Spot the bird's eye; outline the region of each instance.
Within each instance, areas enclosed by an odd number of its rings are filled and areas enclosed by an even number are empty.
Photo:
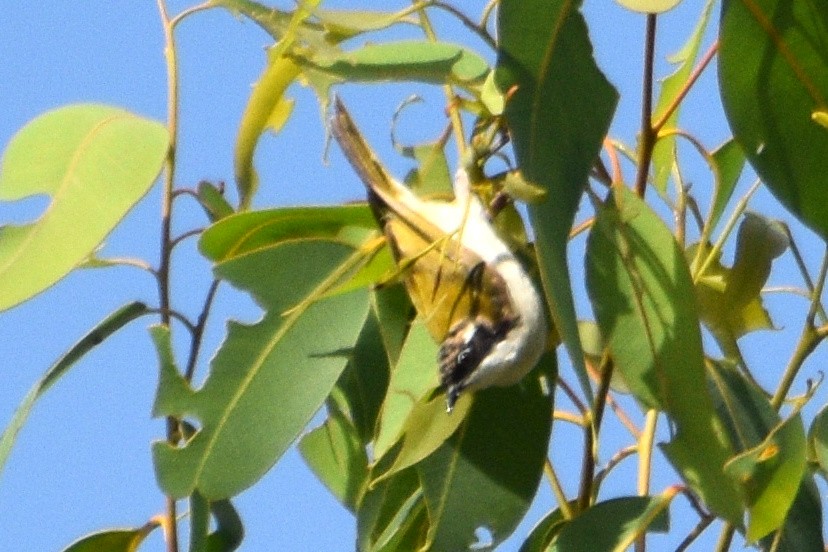
[[[457,363],[458,365],[462,365],[465,363],[469,356],[470,352],[468,348],[465,348],[459,352],[457,356]]]

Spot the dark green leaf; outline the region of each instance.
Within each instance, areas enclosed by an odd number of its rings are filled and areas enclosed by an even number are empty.
[[[521,546],[519,552],[546,552],[553,539],[565,524],[566,520],[560,509],[556,509],[546,514],[535,526]]]
[[[731,448],[722,432],[705,389],[701,336],[690,274],[683,254],[669,230],[648,205],[626,188],[620,187],[599,211],[594,228],[588,239],[586,268],[587,288],[602,334],[608,342],[615,364],[632,392],[643,405],[666,412],[677,426],[673,440],[663,448],[675,467],[716,513],[735,523],[741,519],[742,509],[735,485],[722,472],[722,467],[731,454]]]
[[[808,438],[809,455],[822,471],[824,476],[828,477],[828,404],[820,410],[813,420],[809,431]]]
[[[812,118],[814,112],[825,111],[828,101],[828,65],[825,58],[825,45],[828,41],[828,9],[809,0],[726,0],[723,4],[720,28],[719,75],[722,100],[729,123],[749,160],[773,194],[796,216],[824,238],[828,236],[828,189],[824,184],[828,161],[828,131]]]
[[[416,471],[412,468],[378,484],[369,490],[362,501],[357,514],[357,549],[361,552],[408,550],[419,550],[421,546],[397,547],[399,543],[410,542],[411,534],[418,535],[417,542],[421,544],[427,532],[428,522],[420,481]]]
[[[807,512],[791,510],[805,473],[805,442],[804,429],[798,413],[783,422],[762,391],[731,366],[724,363],[709,363],[708,370],[712,383],[711,393],[735,449],[740,453],[725,465],[725,472],[737,482],[748,508],[749,518],[747,537],[752,542],[779,528],[788,516],[794,521],[809,517]],[[807,497],[803,496],[803,504],[807,503]]]
[[[175,497],[187,496],[196,489],[207,498],[215,500],[232,496],[255,482],[272,466],[295,439],[321,405],[343,370],[366,317],[368,309],[368,291],[357,291],[316,302],[308,300],[324,288],[332,273],[338,271],[353,250],[332,242],[305,240],[284,243],[224,261],[216,266],[216,275],[252,293],[267,310],[262,320],[254,325],[231,323],[227,338],[211,364],[211,372],[202,389],[193,394],[185,390],[166,401],[164,415],[196,417],[200,426],[196,435],[183,446],[175,448],[164,442],[155,443],[153,449],[157,476],[163,489]],[[293,306],[288,316],[281,314]]]
[[[810,474],[806,474],[782,528],[782,534],[775,552],[825,552],[825,543],[823,537],[823,526],[824,522],[819,490]],[[777,534],[773,533],[762,539],[761,543],[765,550],[770,550]]]
[[[562,527],[554,543],[550,548],[550,552],[605,552],[626,550],[635,538],[649,531],[667,532],[669,528],[668,506],[675,493],[652,497],[625,497],[612,499],[596,504]]]
[[[299,442],[299,449],[303,457],[316,475],[343,505],[353,512],[357,507],[366,487],[368,474],[368,459],[364,446],[356,429],[341,413],[333,412],[323,425],[303,436]]]
[[[77,362],[87,353],[100,344],[116,331],[137,318],[147,313],[148,309],[144,303],[132,302],[112,313],[89,332],[51,367],[27,394],[17,409],[14,415],[0,438],[0,473],[13,447],[15,439],[25,423],[35,402],[61,377]]]
[[[127,213],[149,190],[159,173],[168,149],[168,133],[163,125],[118,108],[88,104],[66,107],[44,114],[28,124],[12,138],[0,162],[0,200],[17,200],[37,194],[48,194],[53,200],[40,218],[30,224],[0,226],[0,311],[10,308],[51,286],[90,256]]]
[[[240,547],[244,534],[243,526],[237,511],[228,499],[211,502],[207,500],[198,493],[194,493],[190,498],[190,552],[231,552]],[[216,528],[214,532],[209,532],[211,513],[216,522]]]
[[[210,220],[215,222],[230,215],[234,212],[232,207],[224,197],[223,192],[210,182],[203,181],[198,184],[196,193],[200,203],[205,210]]]
[[[432,454],[417,465],[429,514],[430,525],[428,537],[429,548],[433,550],[465,550],[477,541],[476,531],[482,530],[496,546],[512,533],[533,500],[543,470],[551,427],[552,396],[545,392],[541,379],[546,378],[546,387],[554,381],[554,356],[548,353],[540,360],[540,367],[550,367],[550,373],[541,375],[537,372],[523,380],[521,384],[505,388],[489,388],[475,393],[469,413],[457,431]]]
[[[556,328],[566,346],[586,396],[592,396],[580,345],[567,262],[568,236],[591,168],[597,157],[617,102],[617,94],[595,64],[585,22],[577,10],[580,3],[561,0],[504,0],[500,3],[498,21],[499,48],[496,81],[502,93],[512,93],[505,109],[506,120],[511,133],[519,166],[526,181],[546,191],[546,200],[528,207],[535,236],[540,270]]]

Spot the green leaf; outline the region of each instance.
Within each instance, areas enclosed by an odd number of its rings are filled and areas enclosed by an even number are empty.
[[[307,54],[295,52],[294,60],[302,66],[334,77],[339,80],[351,82],[402,81],[418,81],[435,84],[451,83],[467,87],[481,85],[490,68],[483,58],[463,46],[441,42],[404,40],[366,45],[356,50],[345,52],[329,50]]]
[[[641,13],[664,13],[676,7],[682,0],[616,0],[619,4],[628,9]]]
[[[316,9],[314,13],[315,17],[326,31],[335,37],[350,38],[366,32],[382,30],[401,22],[416,25],[416,20],[405,15],[410,10],[402,10],[398,12],[389,12],[366,10],[338,10]]]
[[[135,552],[146,537],[150,533],[159,525],[157,521],[150,521],[143,527],[132,529],[110,529],[90,534],[76,541],[67,547],[63,552]]]
[[[361,552],[395,552],[401,550],[420,550],[427,531],[428,523],[427,514],[419,478],[414,468],[404,471],[370,489],[361,502],[357,515],[357,549]]]
[[[555,381],[554,354],[547,354],[541,359],[540,366],[549,368],[549,373],[534,372],[535,377],[528,377],[519,385],[503,388],[493,387],[476,392],[469,412],[459,429],[430,456],[417,464],[429,513],[428,550],[466,550],[477,541],[476,532],[482,529],[491,539],[491,546],[495,547],[512,533],[531,504],[541,478],[549,442],[553,396],[545,392],[541,379],[546,378],[545,385],[549,386]]]
[[[828,64],[825,59],[825,45],[828,41],[828,13],[808,0],[726,0],[723,4],[720,28],[719,82],[725,113],[736,137],[756,171],[771,191],[787,209],[824,238],[828,237],[828,190],[823,183],[828,165],[828,135],[823,127],[812,119],[813,112],[824,111],[828,102]]]
[[[344,506],[354,512],[367,485],[368,471],[368,458],[357,430],[341,413],[333,412],[324,424],[302,437],[299,442],[299,451],[314,473]]]
[[[808,435],[808,439],[809,457],[818,465],[824,476],[828,476],[828,405],[825,405],[813,419]]]
[[[229,500],[222,500],[211,502],[207,500],[198,493],[194,493],[190,498],[190,552],[231,552],[240,547],[244,534],[242,522],[235,508]],[[210,533],[210,519],[211,513],[216,523],[216,529]]]
[[[737,482],[748,508],[749,518],[747,537],[751,542],[780,527],[788,515],[795,519],[801,519],[807,512],[791,509],[805,476],[805,435],[798,413],[783,422],[762,391],[727,363],[710,362],[707,369],[712,382],[711,393],[735,449],[740,453],[725,466],[725,472]],[[802,503],[807,504],[807,496],[803,496]]]
[[[606,339],[616,366],[636,398],[647,408],[653,408],[666,412],[676,425],[674,439],[662,449],[689,484],[717,514],[737,524],[741,518],[742,509],[735,485],[721,471],[732,452],[722,432],[705,387],[701,336],[690,274],[684,256],[669,230],[648,205],[628,189],[620,187],[599,211],[594,228],[588,239],[586,267],[587,289],[602,334]]]
[[[711,208],[711,212],[708,218],[708,224],[711,230],[715,229],[732,195],[745,164],[745,155],[738,143],[734,140],[730,139],[712,153],[712,161],[714,172],[714,193]]]
[[[761,292],[770,274],[772,261],[786,250],[788,243],[787,235],[781,224],[755,213],[747,212],[738,231],[734,266],[730,268],[723,267],[717,257],[695,285],[700,317],[716,339],[727,358],[737,360],[741,359],[735,340],[749,332],[764,329],[773,329],[773,323],[762,302]],[[696,245],[687,254],[694,258]]]
[[[202,206],[207,214],[212,223],[233,214],[234,210],[224,197],[223,190],[221,190],[211,183],[206,181],[203,181],[198,184],[196,194],[199,202]]]
[[[35,402],[75,364],[87,353],[107,339],[112,334],[130,322],[147,313],[148,309],[144,303],[132,302],[115,311],[97,325],[56,362],[30,390],[15,412],[11,420],[0,438],[0,472],[4,466],[18,434],[27,420]]]
[[[418,318],[412,326],[401,352],[396,366],[392,369],[388,392],[382,407],[374,447],[374,458],[382,458],[400,438],[406,420],[417,402],[431,390],[438,386],[437,354],[438,346],[433,340],[424,324]],[[430,362],[430,366],[424,366],[424,362]]]
[[[670,62],[679,66],[671,75],[662,80],[660,92],[653,115],[653,120],[660,120],[668,107],[675,101],[679,94],[686,86],[693,69],[714,2],[709,0],[705,5],[695,28],[682,48],[675,54],[669,58]],[[670,135],[659,137],[652,154],[653,184],[660,193],[666,193],[668,180],[676,157],[676,135]],[[646,0],[618,0],[621,4],[631,9],[637,10],[629,4],[671,4],[676,5],[679,1],[669,0],[658,1]],[[676,128],[678,123],[680,108],[676,108],[663,126],[663,130],[672,130]],[[652,13],[663,10],[653,10]]]
[[[653,497],[621,497],[598,503],[588,509],[568,523],[561,529],[553,545],[549,548],[550,552],[605,552],[626,550],[636,538],[647,532],[667,532],[669,528],[669,519],[667,509],[676,491],[669,491],[662,495]]]
[[[330,207],[291,207],[238,213],[224,218],[207,229],[200,239],[199,246],[202,253],[208,258],[216,262],[271,246],[278,242],[302,238],[324,238],[339,239],[357,245],[361,240],[356,241],[346,239],[349,235],[348,227],[367,229],[376,229],[376,220],[366,204],[355,204]]]
[[[315,302],[306,302],[328,285],[331,277],[350,258],[352,250],[346,246],[324,241],[304,240],[284,243],[226,260],[216,266],[216,275],[253,294],[267,311],[262,320],[252,326],[231,322],[226,340],[212,362],[210,374],[203,387],[194,394],[182,390],[179,397],[166,399],[164,415],[196,417],[198,431],[185,445],[175,448],[164,442],[154,443],[153,450],[157,477],[162,488],[172,496],[181,497],[191,494],[196,489],[210,500],[231,497],[254,483],[273,465],[304,428],[328,395],[343,370],[368,312],[368,291],[358,291]],[[292,307],[290,315],[281,314]]]
[[[551,542],[566,523],[566,519],[560,509],[556,509],[549,512],[537,523],[521,546],[518,552],[546,552]]]
[[[749,542],[753,542],[782,526],[787,516],[788,509],[793,502],[805,472],[805,435],[801,418],[797,415],[791,417],[771,431],[762,443],[736,456],[725,465],[725,473],[739,483],[748,506],[749,520],[746,536]]]
[[[10,308],[53,285],[89,256],[126,214],[149,190],[159,173],[168,149],[168,133],[163,125],[114,107],[90,104],[64,107],[47,113],[33,120],[13,137],[0,162],[0,200],[17,200],[37,194],[48,194],[52,200],[45,212],[32,224],[0,226],[0,311]]]
[[[504,0],[500,3],[498,21],[499,48],[496,81],[502,93],[512,92],[505,109],[506,120],[512,137],[519,166],[525,180],[546,192],[546,200],[529,206],[530,219],[534,231],[540,271],[555,325],[567,348],[585,395],[591,399],[592,393],[581,350],[567,262],[568,237],[588,176],[600,149],[617,102],[618,95],[595,64],[585,22],[578,10],[579,2],[539,0]]]
[[[782,534],[779,540],[779,545],[776,549],[777,552],[825,552],[825,543],[823,537],[823,527],[824,523],[820,493],[811,475],[806,474],[785,521],[785,525],[781,528]],[[771,550],[777,534],[773,533],[760,541],[764,549]]]

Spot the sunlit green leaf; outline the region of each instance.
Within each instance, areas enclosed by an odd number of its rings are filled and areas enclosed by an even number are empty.
[[[811,457],[815,461],[826,476],[828,476],[828,404],[820,410],[820,411],[814,418],[809,429],[808,440],[808,445]]]
[[[825,542],[823,538],[823,526],[824,522],[820,491],[816,485],[812,476],[806,473],[795,499],[788,512],[776,552],[799,552],[806,551],[823,552],[826,548]],[[777,535],[775,531],[760,541],[764,549],[771,550]]]
[[[567,261],[568,236],[590,171],[599,151],[617,102],[617,93],[596,66],[585,22],[578,10],[580,3],[560,0],[501,0],[498,13],[498,33],[500,41],[498,56],[496,82],[500,90],[509,97],[504,113],[513,141],[519,167],[526,181],[546,191],[546,200],[529,206],[530,219],[534,231],[540,271],[556,328],[567,348],[585,395],[591,398],[592,392],[584,365],[578,334]]]
[[[670,10],[677,6],[682,0],[615,0],[621,5],[633,11],[641,13],[662,13]]]
[[[402,348],[398,362],[392,370],[387,396],[382,408],[374,448],[375,458],[381,458],[399,439],[406,419],[418,401],[438,385],[437,355],[438,347],[431,337],[424,324],[415,321]],[[424,361],[432,361],[431,367],[423,366]]]
[[[549,551],[554,552],[581,552],[586,551],[597,552],[624,551],[636,537],[648,532],[667,532],[669,528],[668,506],[675,493],[666,493],[665,495],[650,497],[621,497],[597,503],[563,526]]]
[[[146,537],[150,533],[159,525],[156,521],[151,521],[142,527],[133,529],[110,529],[90,534],[69,545],[63,552],[135,552]]]
[[[828,64],[825,60],[825,45],[828,41],[828,24],[824,8],[808,0],[727,0],[723,3],[720,29],[719,80],[723,104],[729,122],[748,159],[771,191],[790,211],[824,238],[828,236],[828,189],[824,184],[828,161],[828,132],[811,118],[813,112],[825,109],[828,104]]]
[[[180,448],[163,442],[154,443],[153,450],[157,475],[163,490],[176,497],[188,496],[196,489],[209,500],[233,496],[256,481],[272,466],[295,439],[321,405],[340,375],[362,327],[368,310],[368,291],[358,291],[315,302],[305,303],[352,254],[352,248],[325,241],[303,240],[289,242],[223,261],[216,266],[216,275],[243,289],[250,291],[267,311],[262,320],[252,326],[231,322],[227,338],[211,364],[211,371],[203,387],[194,394],[185,391],[165,401],[164,415],[183,416],[196,420],[198,432]],[[285,317],[282,313],[298,304],[304,305]]]
[[[449,83],[468,86],[482,83],[490,68],[484,59],[472,51],[462,46],[441,42],[409,40],[368,44],[356,50],[341,52],[330,50],[323,52],[314,52],[310,55],[294,54],[294,58],[299,64],[349,82],[362,81],[418,81],[436,84]]]
[[[731,454],[731,449],[722,431],[705,388],[701,336],[690,274],[683,254],[670,231],[647,204],[626,188],[620,187],[600,210],[587,244],[587,288],[602,334],[608,342],[613,359],[633,394],[647,408],[653,408],[666,412],[675,424],[674,438],[662,448],[688,483],[716,513],[736,523],[741,519],[741,503],[734,484],[722,472],[722,467]]]
[[[132,302],[114,312],[97,325],[56,362],[31,389],[18,407],[8,425],[0,438],[0,473],[4,466],[18,434],[25,423],[36,401],[59,379],[76,363],[87,353],[103,342],[116,331],[137,318],[147,313],[148,308],[144,303]]]
[[[696,286],[700,317],[716,338],[722,350],[728,358],[739,360],[740,356],[736,347],[736,339],[751,331],[773,328],[772,320],[764,307],[760,293],[770,274],[772,261],[784,252],[788,244],[787,234],[779,223],[757,214],[747,212],[738,232],[734,265],[730,268],[723,267],[717,258],[699,280]],[[689,251],[689,256],[694,258],[696,245]]]
[[[714,186],[714,194],[711,207],[710,222],[711,229],[715,229],[732,195],[745,164],[745,155],[738,143],[734,140],[730,139],[712,153],[712,158],[715,179]]]
[[[328,488],[340,502],[350,510],[355,511],[367,483],[368,471],[368,460],[366,452],[356,428],[341,413],[332,413],[324,423],[302,437],[299,442],[299,449],[303,457],[316,475]]]
[[[398,12],[388,12],[364,10],[339,10],[315,9],[314,14],[315,18],[328,33],[337,37],[348,38],[367,32],[381,30],[398,23],[416,24],[416,20],[409,16],[405,16],[406,10]]]
[[[301,238],[340,238],[346,233],[345,228],[350,226],[366,229],[376,228],[376,220],[367,205],[354,204],[331,207],[302,207],[280,208],[235,214],[224,218],[207,229],[200,238],[199,247],[203,254],[213,261],[220,261],[286,240]]]
[[[64,107],[44,114],[29,123],[12,138],[0,162],[0,200],[12,201],[43,193],[51,197],[51,204],[36,221],[28,224],[0,226],[0,311],[10,308],[51,286],[88,257],[129,211],[148,191],[158,175],[167,152],[168,136],[166,128],[159,123],[114,107],[89,104]]]
[[[428,541],[430,550],[466,550],[477,541],[481,531],[494,548],[511,534],[529,507],[537,490],[546,456],[551,426],[552,396],[546,392],[537,371],[518,385],[504,388],[493,387],[476,392],[469,412],[459,429],[430,456],[417,464],[422,482],[430,523]],[[540,366],[550,368],[549,373],[543,373],[547,386],[555,379],[554,356],[549,354],[541,358]]]
[[[708,0],[696,25],[683,47],[675,54],[669,58],[670,62],[679,66],[672,74],[662,80],[660,92],[653,115],[654,120],[660,120],[666,110],[677,98],[679,94],[686,86],[696,61],[704,34],[714,2]],[[659,138],[652,152],[653,184],[663,195],[666,191],[668,181],[676,155],[676,135],[669,135]],[[623,5],[631,9],[638,10],[630,4],[649,5],[661,4],[662,5],[677,4],[679,0],[617,0]],[[680,108],[676,108],[667,120],[662,129],[667,130],[675,129],[678,123]],[[654,12],[663,10],[650,10]]]

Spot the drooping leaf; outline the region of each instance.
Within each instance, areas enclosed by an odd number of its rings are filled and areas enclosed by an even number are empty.
[[[244,530],[241,519],[237,511],[230,500],[208,501],[198,493],[194,493],[190,498],[190,552],[231,552],[239,548],[244,536]],[[216,527],[214,531],[210,532],[210,521],[211,515],[215,520]]]
[[[498,24],[499,46],[496,81],[499,89],[509,97],[504,113],[513,141],[519,167],[526,181],[546,191],[546,200],[529,206],[530,219],[535,235],[540,272],[556,328],[566,346],[585,395],[591,399],[592,393],[585,369],[578,334],[567,261],[567,240],[591,168],[597,156],[617,102],[617,94],[595,64],[585,22],[578,10],[579,2],[536,0],[502,0],[499,7]]]
[[[647,204],[626,188],[619,187],[600,210],[587,244],[586,265],[587,290],[602,334],[607,341],[616,366],[636,399],[646,407],[666,412],[677,428],[671,443],[662,446],[665,453],[687,482],[717,514],[735,523],[741,519],[742,508],[734,483],[722,473],[722,467],[731,455],[731,448],[724,435],[705,389],[701,336],[690,274],[683,254],[670,231]]]
[[[131,529],[110,529],[90,534],[76,541],[63,550],[63,552],[135,552],[146,537],[160,524],[154,520],[149,522],[143,527]]]
[[[710,13],[714,4],[712,0],[708,0],[695,27],[684,46],[675,54],[669,58],[670,62],[679,66],[673,73],[661,81],[660,93],[653,114],[653,120],[659,120],[685,87],[697,58],[702,39],[708,23]],[[653,150],[652,156],[653,184],[660,193],[666,193],[668,179],[670,175],[676,155],[676,135],[668,135],[659,138]],[[670,0],[655,2],[648,0],[619,0],[622,4],[631,9],[638,10],[629,4],[633,3],[646,4],[677,4],[678,1]],[[678,123],[680,108],[676,108],[663,127],[664,131],[675,129]]]
[[[462,46],[441,42],[407,40],[364,45],[356,50],[344,52],[329,50],[305,55],[301,53],[294,54],[294,60],[301,65],[326,74],[338,80],[351,82],[362,81],[418,81],[436,84],[450,83],[468,87],[481,84],[490,68],[485,60],[474,52]]]
[[[4,466],[18,434],[25,423],[36,401],[62,376],[87,353],[100,344],[116,331],[137,318],[147,313],[148,307],[142,302],[132,302],[119,309],[111,314],[97,325],[56,362],[31,389],[18,407],[8,425],[0,438],[0,473]]]
[[[520,384],[504,388],[493,387],[476,392],[468,414],[458,430],[431,455],[417,464],[428,509],[430,526],[428,536],[429,550],[465,550],[477,541],[476,532],[483,531],[491,540],[491,546],[495,547],[512,533],[533,500],[543,469],[551,427],[552,395],[545,393],[540,377],[549,378],[545,384],[555,380],[554,355],[543,356],[539,365],[550,370],[541,376],[537,371]]]
[[[340,244],[317,240],[303,240],[283,243],[223,261],[216,266],[216,275],[243,289],[250,291],[267,311],[262,320],[252,326],[231,322],[227,338],[212,363],[210,374],[202,388],[193,394],[184,391],[177,397],[169,397],[161,414],[196,418],[198,429],[195,435],[179,448],[163,442],[154,443],[153,450],[157,476],[163,489],[175,497],[187,496],[196,490],[212,501],[233,496],[259,479],[279,458],[317,411],[340,375],[362,327],[368,310],[368,291],[357,291],[316,302],[305,303],[348,258],[352,250]],[[298,304],[304,305],[285,316],[281,313]]]
[[[51,204],[35,222],[22,225],[0,226],[0,311],[10,308],[53,285],[89,256],[135,204],[147,193],[158,175],[167,152],[168,135],[164,125],[118,108],[101,105],[88,104],[64,107],[44,114],[29,123],[12,138],[0,162],[0,200],[12,201],[39,194],[51,196]]]
[[[396,366],[392,369],[388,392],[382,407],[374,447],[375,458],[382,458],[400,438],[405,421],[417,402],[429,391],[437,387],[438,383],[437,357],[438,347],[431,337],[425,325],[416,321],[411,328],[402,349]],[[431,362],[431,368],[424,366],[424,362]]]
[[[808,0],[727,0],[723,3],[720,30],[719,67],[719,84],[726,115],[734,134],[754,168],[771,191],[787,209],[824,238],[828,236],[828,189],[824,185],[824,176],[828,167],[828,132],[812,119],[812,114],[828,107],[828,67],[823,48],[828,41],[828,11]]]
[[[774,327],[770,316],[764,307],[760,293],[770,274],[772,261],[784,252],[788,244],[787,235],[779,223],[754,213],[747,212],[738,232],[734,264],[732,268],[725,268],[717,258],[696,283],[696,290],[700,317],[717,340],[726,357],[736,360],[740,358],[735,340],[749,332]],[[689,257],[695,257],[695,245],[689,252]]]
[[[344,506],[354,513],[366,488],[368,475],[368,459],[363,443],[353,424],[340,413],[333,412],[323,424],[302,437],[299,442],[299,451],[314,473]]]
[[[805,472],[805,445],[804,430],[797,414],[783,422],[763,392],[731,366],[721,362],[710,362],[708,368],[711,384],[710,391],[734,448],[739,454],[725,466],[725,470],[737,483],[748,507],[749,519],[746,536],[753,541],[783,526],[785,533],[791,532],[793,525],[789,526],[787,520],[796,525],[811,517],[810,513],[801,509],[809,506],[807,486],[810,478]],[[813,529],[802,533],[803,541],[813,540]]]
[[[376,221],[367,205],[362,204],[328,207],[294,207],[260,210],[236,214],[226,217],[206,230],[200,239],[199,246],[201,252],[211,260],[216,262],[286,240],[312,237],[338,239],[347,234],[346,227],[369,229],[376,228]]]
[[[224,197],[222,190],[211,183],[206,181],[203,181],[198,184],[196,193],[199,202],[202,206],[207,214],[211,222],[215,222],[230,215],[234,212],[232,207]]]
[[[676,492],[671,490],[659,496],[649,497],[620,497],[597,503],[563,526],[553,544],[548,550],[552,552],[579,552],[583,551],[600,552],[625,551],[637,537],[649,532],[667,532],[669,528],[669,520],[667,508]]]

